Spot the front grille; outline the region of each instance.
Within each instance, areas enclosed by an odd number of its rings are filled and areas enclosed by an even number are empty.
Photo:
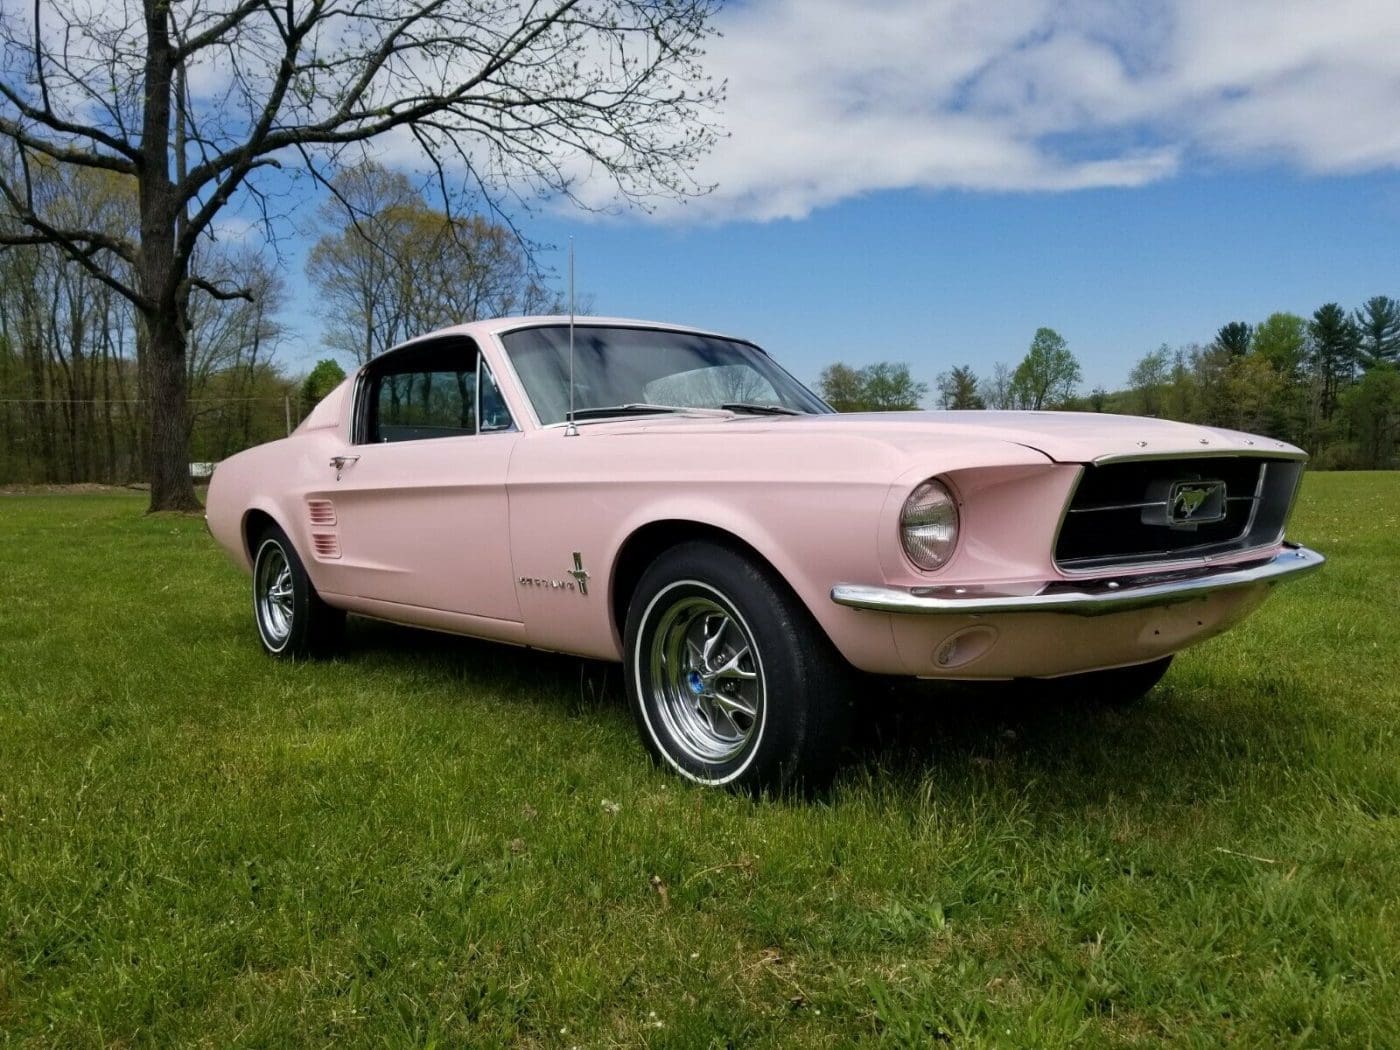
[[[1055,563],[1065,571],[1082,571],[1223,555],[1271,545],[1280,540],[1302,469],[1301,462],[1242,456],[1169,459],[1086,466],[1064,517],[1055,548]],[[1209,493],[1210,521],[1174,520],[1173,494],[1183,488]],[[1218,494],[1224,506],[1214,504]]]

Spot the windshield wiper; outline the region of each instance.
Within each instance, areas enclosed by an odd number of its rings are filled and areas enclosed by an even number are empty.
[[[779,405],[742,402],[727,402],[720,405],[721,409],[739,413],[745,413],[761,415],[798,415],[805,414],[798,410]]]
[[[594,406],[576,409],[573,413],[574,420],[601,418],[611,416],[661,414],[689,411],[683,407],[645,403],[628,403],[614,406]]]

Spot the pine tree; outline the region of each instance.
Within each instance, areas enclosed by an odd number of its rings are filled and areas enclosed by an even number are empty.
[[[1354,321],[1360,334],[1359,345],[1359,361],[1363,368],[1368,370],[1380,364],[1393,363],[1400,357],[1400,302],[1386,296],[1376,296],[1367,300],[1354,314]]]

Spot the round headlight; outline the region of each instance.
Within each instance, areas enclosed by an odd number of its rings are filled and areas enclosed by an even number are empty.
[[[907,499],[901,513],[901,536],[905,551],[912,562],[921,569],[934,570],[942,567],[952,555],[957,539],[959,524],[956,502],[946,487],[936,480],[930,480],[918,485]]]

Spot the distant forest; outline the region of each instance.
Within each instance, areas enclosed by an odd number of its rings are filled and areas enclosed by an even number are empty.
[[[1256,325],[1238,321],[1223,325],[1210,342],[1173,348],[1164,344],[1132,365],[1125,388],[1111,391],[1099,386],[1084,394],[1081,367],[1064,338],[1050,328],[1038,329],[1024,358],[1015,367],[998,362],[989,374],[979,374],[970,366],[958,366],[937,376],[932,403],[945,409],[1015,409],[1108,412],[1152,416],[1259,433],[1289,441],[1311,451],[1314,469],[1393,469],[1400,466],[1400,301],[1378,295],[1350,310],[1334,302],[1321,306],[1308,318],[1285,312],[1274,313]],[[825,399],[841,412],[915,409],[930,401],[930,385],[915,379],[907,363],[882,362],[862,368],[836,363],[823,370],[818,386]]]
[[[1229,322],[1207,344],[1159,348],[1133,364],[1124,389],[1083,392],[1081,367],[1064,338],[1048,327],[1037,330],[1022,361],[978,375],[970,365],[951,368],[930,385],[915,379],[908,364],[884,362],[861,368],[836,363],[823,371],[818,386],[838,410],[900,410],[932,404],[947,408],[1071,409],[1157,416],[1269,434],[1303,446],[1321,469],[1394,468],[1400,444],[1400,302],[1379,295],[1351,309],[1329,302],[1307,317],[1277,312],[1256,325]],[[129,302],[53,245],[30,243],[0,251],[0,483],[134,482],[146,478],[149,441],[143,326]],[[509,230],[477,217],[454,219],[434,207],[403,176],[369,163],[343,173],[335,182],[336,195],[354,204],[355,222],[327,206],[306,268],[325,324],[325,344],[340,360],[361,362],[413,334],[480,317],[558,310],[562,306]],[[282,436],[345,374],[334,356],[323,360],[307,376],[291,376],[277,361],[286,341],[285,313],[292,307],[276,263],[236,244],[209,243],[196,261],[204,277],[250,290],[250,298],[196,297],[187,314],[190,457],[215,462],[243,448]],[[49,168],[35,167],[43,191],[88,223],[118,227],[135,222],[130,184],[90,172],[65,181]]]
[[[216,242],[203,245],[195,261],[204,279],[248,289],[248,298],[191,297],[186,317],[189,456],[196,463],[216,462],[244,448],[283,436],[346,374],[336,358],[358,363],[415,334],[478,317],[555,310],[560,305],[511,230],[478,217],[453,218],[431,204],[403,175],[368,162],[344,172],[334,181],[335,199],[352,203],[355,220],[328,204],[317,214],[319,233],[306,265],[330,356],[304,376],[290,375],[278,360],[287,342],[286,314],[292,307],[278,262],[262,251]],[[146,333],[130,302],[53,244],[11,245],[0,251],[0,483],[126,483],[146,480],[150,450]],[[90,225],[130,229],[136,221],[130,182],[87,171],[65,182],[51,166],[34,165],[37,188]]]

